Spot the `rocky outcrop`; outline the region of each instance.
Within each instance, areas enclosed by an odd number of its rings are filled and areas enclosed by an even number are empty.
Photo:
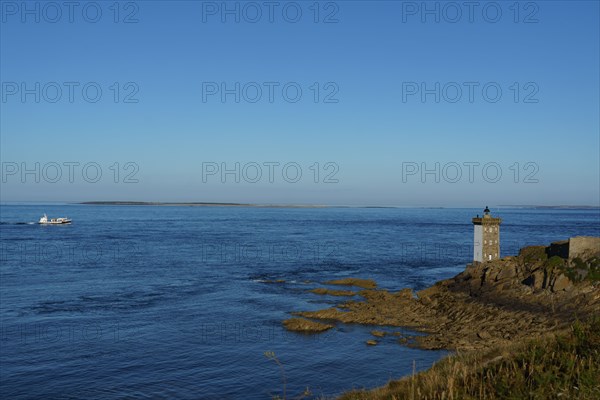
[[[291,318],[284,321],[283,322],[284,327],[288,330],[296,332],[305,333],[318,333],[323,332],[330,329],[334,327],[333,325],[329,324],[322,323],[301,318]]]
[[[325,310],[294,313],[298,316],[306,318],[373,325],[407,327],[427,334],[415,336],[403,336],[401,342],[413,346],[429,349],[456,349],[465,350],[486,348],[565,327],[578,318],[583,319],[590,315],[600,314],[600,284],[597,276],[600,264],[600,253],[591,253],[585,260],[548,256],[548,248],[543,246],[533,246],[522,249],[518,256],[469,265],[464,271],[453,278],[439,282],[424,290],[414,293],[409,289],[394,293],[383,290],[368,289],[359,292],[365,301],[349,301]]]
[[[370,279],[348,278],[333,280],[325,282],[325,284],[333,285],[337,285],[354,286],[363,288],[368,289],[373,289],[377,287],[376,282]]]
[[[345,290],[335,290],[324,288],[314,288],[316,289],[311,289],[310,292],[313,293],[321,295],[343,296],[349,296],[349,297],[357,295],[357,293],[353,291]]]
[[[600,276],[596,277],[600,262],[600,249],[596,252],[587,251],[588,257],[584,260],[578,257],[574,258],[565,258],[557,255],[556,242],[549,246],[532,246],[521,249],[518,257],[509,257],[499,260],[468,265],[464,272],[455,277],[449,288],[466,291],[472,296],[501,295],[510,292],[510,296],[527,300],[531,300],[530,293],[557,292],[570,292],[577,286],[576,294],[591,290],[591,286]]]

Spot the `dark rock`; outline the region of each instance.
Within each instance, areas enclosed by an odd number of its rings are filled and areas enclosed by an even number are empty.
[[[533,275],[531,275],[529,276],[521,282],[522,284],[533,287],[535,282],[535,279]]]

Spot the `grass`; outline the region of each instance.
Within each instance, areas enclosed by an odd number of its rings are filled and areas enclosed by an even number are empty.
[[[492,351],[453,355],[438,362],[431,369],[397,381],[392,381],[386,386],[369,391],[357,391],[349,392],[341,396],[340,400],[371,400],[438,399],[442,400],[499,399],[600,399],[600,316],[584,323],[577,322],[566,332],[539,338],[496,349]]]
[[[587,271],[586,279],[595,282],[600,281],[600,259],[597,257],[593,257],[585,262],[580,258],[578,257],[573,260],[574,267],[578,269]]]
[[[288,400],[286,387],[287,385],[287,379],[284,366],[273,351],[266,351],[264,354],[266,358],[275,362],[278,367],[279,367],[282,379],[283,388],[282,392],[282,396],[276,395],[272,395],[272,400]],[[289,400],[299,400],[304,399],[312,395],[312,394],[308,387],[307,387],[304,392],[297,395]]]
[[[600,258],[596,257],[587,258],[585,261],[579,257],[574,258],[571,260],[567,260],[558,256],[553,256],[548,259],[539,247],[532,247],[527,249],[521,255],[525,261],[531,264],[538,264],[550,275],[561,273],[565,274],[572,282],[580,282],[584,280],[595,282],[600,281]]]
[[[585,261],[578,257],[573,259],[569,263],[563,262],[555,261],[556,256],[551,258],[545,263],[553,267],[558,267],[560,271],[566,275],[572,282],[580,282],[583,280],[594,282],[600,281],[600,258],[596,257],[589,258]],[[585,278],[580,274],[584,273]]]

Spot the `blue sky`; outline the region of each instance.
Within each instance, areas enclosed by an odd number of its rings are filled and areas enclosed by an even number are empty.
[[[74,201],[99,200],[192,201],[418,206],[479,206],[483,204],[600,204],[599,2],[591,1],[499,2],[476,2],[471,21],[463,2],[428,2],[429,15],[420,2],[368,1],[318,2],[318,15],[313,1],[281,2],[273,6],[272,23],[265,2],[227,2],[228,9],[239,9],[239,15],[223,13],[222,2],[168,1],[120,2],[117,16],[113,1],[79,2],[69,22],[69,10],[62,5],[61,15],[44,2],[27,2],[31,14],[25,13],[20,2],[2,2],[0,156],[2,163],[1,201]],[[221,84],[232,91],[239,82],[239,103],[232,92],[221,98]],[[221,176],[222,167],[234,169],[239,162],[239,183],[234,173]],[[266,163],[273,162],[274,174],[270,183]],[[65,163],[74,163],[72,183]],[[256,165],[261,166],[262,176],[254,183]],[[470,182],[467,163],[474,163],[474,174]],[[103,91],[97,102],[93,102],[97,87]],[[421,176],[423,167],[437,172]],[[38,172],[22,175],[23,167]],[[293,103],[297,87],[303,94]],[[297,169],[303,176],[293,183]],[[432,91],[422,99],[422,88]],[[219,170],[213,174],[206,173],[216,165]],[[267,88],[274,88],[272,103]],[[281,174],[287,163],[289,175]]]

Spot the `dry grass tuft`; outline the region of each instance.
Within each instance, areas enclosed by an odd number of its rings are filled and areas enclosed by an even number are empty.
[[[431,369],[397,381],[391,381],[386,386],[370,391],[352,391],[341,396],[340,400],[418,399],[422,400],[519,399],[540,399],[553,398],[576,399],[600,399],[600,317],[585,323],[575,322],[568,331],[489,350],[452,355],[435,364]]]

